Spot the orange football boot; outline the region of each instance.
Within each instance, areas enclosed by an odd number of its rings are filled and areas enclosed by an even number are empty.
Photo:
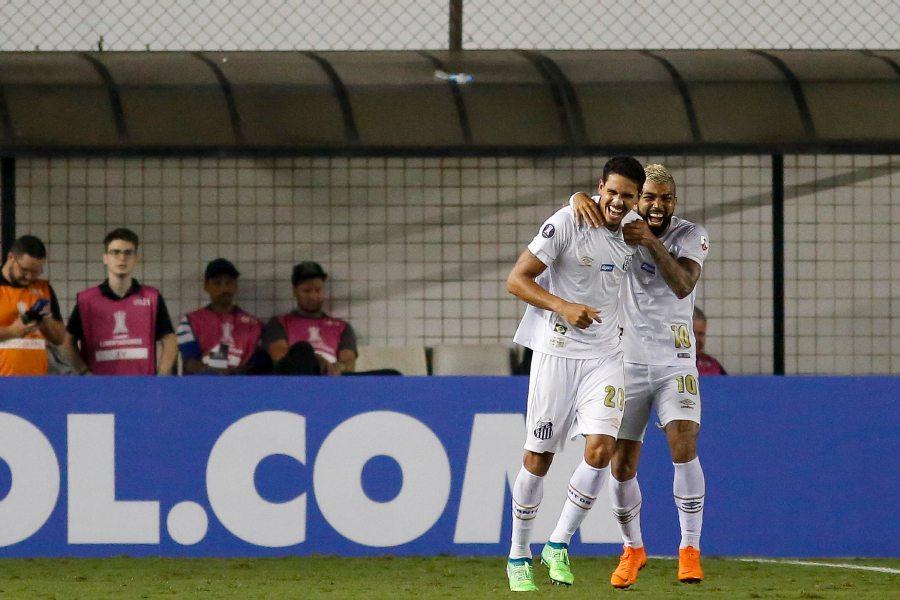
[[[639,570],[643,568],[647,563],[647,555],[644,547],[636,548],[624,546],[623,553],[620,558],[619,564],[611,576],[610,582],[615,587],[621,589],[627,588],[636,583]]]
[[[698,583],[702,581],[704,577],[700,559],[700,551],[692,546],[688,546],[679,550],[678,580],[684,583]]]

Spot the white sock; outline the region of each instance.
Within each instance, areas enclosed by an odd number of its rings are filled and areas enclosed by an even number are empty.
[[[692,460],[685,463],[673,463],[674,470],[673,494],[678,512],[682,535],[680,548],[691,546],[699,550],[703,516],[705,489],[705,480],[698,456]]]
[[[590,466],[583,459],[573,473],[569,483],[567,499],[555,528],[549,539],[550,542],[568,544],[572,537],[587,515],[593,505],[600,490],[608,478],[610,471],[609,466],[600,469]]]
[[[613,511],[619,523],[624,545],[629,547],[638,548],[643,547],[643,543],[640,524],[640,513],[642,501],[642,495],[636,476],[621,483],[614,477],[610,477],[610,495]]]
[[[543,477],[535,475],[526,470],[523,465],[519,472],[512,490],[512,537],[509,558],[526,558],[531,559],[532,555],[529,542],[531,531],[543,494]]]

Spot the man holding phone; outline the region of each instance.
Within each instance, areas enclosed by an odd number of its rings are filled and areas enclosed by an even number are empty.
[[[52,288],[46,280],[40,279],[46,259],[46,248],[40,239],[32,235],[26,235],[15,240],[0,271],[0,376],[47,375],[47,342],[58,345],[64,341],[65,331],[57,298]]]

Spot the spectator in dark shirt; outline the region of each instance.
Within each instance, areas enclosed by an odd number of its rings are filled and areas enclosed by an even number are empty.
[[[727,373],[718,360],[704,352],[707,333],[707,319],[703,311],[699,308],[695,306],[693,316],[693,326],[696,343],[696,357],[698,373],[702,376],[719,375],[727,375]]]
[[[336,375],[353,372],[358,354],[356,336],[351,325],[344,320],[327,315],[323,310],[327,275],[320,264],[308,260],[295,266],[292,275],[293,292],[298,307],[289,313],[271,319],[265,327],[262,337],[263,345],[275,365],[275,372],[279,374],[323,374]]]

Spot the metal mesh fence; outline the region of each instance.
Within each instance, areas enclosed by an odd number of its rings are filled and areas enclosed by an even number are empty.
[[[362,50],[441,49],[449,47],[449,0],[203,0],[6,0],[0,4],[0,50],[86,50],[102,48],[112,50]],[[640,0],[635,2],[572,0],[463,0],[462,47],[468,49],[524,48],[564,49],[717,48],[895,49],[900,46],[900,4],[891,0],[802,0],[772,3],[755,0]]]
[[[303,260],[319,260],[329,273],[329,311],[352,322],[362,343],[396,346],[509,343],[525,306],[506,291],[505,279],[512,266],[545,219],[563,205],[574,190],[592,191],[607,156],[573,158],[350,158],[220,159],[211,158],[23,159],[17,162],[18,233],[36,233],[48,243],[47,274],[68,317],[77,291],[98,284],[104,277],[100,240],[114,227],[128,225],[141,235],[142,260],[138,278],[161,289],[174,318],[207,302],[200,279],[206,262],[221,255],[235,261],[241,272],[239,303],[247,310],[265,318],[288,311],[293,304],[289,282],[291,265]],[[676,155],[638,157],[670,166],[679,185],[678,214],[706,226],[712,247],[698,289],[698,303],[710,318],[708,350],[733,373],[772,373],[772,345],[770,159],[766,156],[697,157]]]
[[[466,0],[464,15],[464,48],[632,49],[725,49],[748,48],[771,49],[892,49],[900,46],[900,3],[889,0],[800,0],[793,2],[766,2],[742,0],[639,0],[634,2],[565,0],[550,3],[539,0],[518,1]]]
[[[448,47],[448,12],[446,0],[386,0],[374,1],[332,0],[324,1],[302,0],[140,0],[6,0],[0,4],[0,50],[86,50],[102,48],[108,50],[284,50],[303,49],[330,50],[391,50]]]

